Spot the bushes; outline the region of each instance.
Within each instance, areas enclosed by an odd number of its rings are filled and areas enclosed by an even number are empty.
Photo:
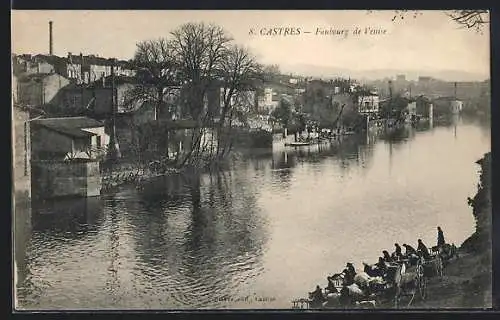
[[[491,221],[492,212],[491,207],[491,152],[487,152],[483,158],[476,162],[481,166],[481,172],[476,195],[472,198],[467,199],[469,204],[472,208],[472,213],[476,222],[476,232],[464,242],[461,247],[468,251],[472,251],[490,249],[491,247],[491,230],[492,226]]]

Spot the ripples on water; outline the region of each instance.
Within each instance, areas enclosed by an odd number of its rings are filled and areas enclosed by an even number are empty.
[[[429,245],[435,244],[435,226],[441,225],[448,240],[459,244],[473,232],[473,219],[465,197],[474,195],[478,177],[475,161],[490,149],[489,133],[474,124],[460,122],[457,126],[439,127],[429,130],[400,131],[391,137],[351,137],[338,144],[313,146],[300,149],[285,148],[278,141],[272,150],[253,150],[252,154],[234,163],[228,171],[198,176],[158,178],[139,189],[127,186],[115,194],[99,198],[60,201],[33,205],[32,210],[19,210],[16,214],[16,255],[18,271],[17,302],[22,308],[49,309],[107,309],[240,308],[289,308],[291,299],[303,296],[317,284],[325,285],[326,274],[340,271],[348,260],[360,265],[362,261],[375,262],[381,250],[392,249],[394,241],[414,243],[420,237]],[[256,302],[257,297],[274,298],[271,302]],[[233,299],[248,297],[247,301],[237,302]]]

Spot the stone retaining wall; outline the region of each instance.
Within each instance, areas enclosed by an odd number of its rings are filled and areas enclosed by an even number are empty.
[[[101,189],[101,178],[99,166],[99,162],[95,161],[32,161],[32,194],[34,198],[40,199],[44,199],[71,196],[76,196],[87,197],[100,195]]]

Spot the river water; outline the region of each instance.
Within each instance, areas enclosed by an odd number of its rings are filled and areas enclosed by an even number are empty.
[[[114,194],[95,198],[32,205],[32,209],[18,210],[16,217],[15,251],[16,255],[17,307],[23,309],[127,309],[230,308],[290,308],[292,299],[306,296],[317,285],[326,286],[326,276],[342,270],[348,261],[359,267],[363,261],[374,263],[384,248],[392,252],[394,242],[415,244],[420,237],[429,247],[436,244],[436,226],[442,226],[447,241],[460,245],[474,230],[474,221],[466,198],[476,193],[479,166],[474,162],[490,149],[490,127],[466,119],[455,119],[447,125],[403,130],[391,136],[378,135],[350,136],[337,143],[295,149],[283,146],[283,141],[276,141],[272,150],[256,150],[236,161],[224,172],[188,177],[157,178],[141,188],[123,187]]]

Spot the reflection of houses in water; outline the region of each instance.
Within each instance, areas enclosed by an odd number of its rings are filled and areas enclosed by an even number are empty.
[[[246,180],[235,172],[220,172],[201,175],[193,173],[189,175],[166,177],[162,180],[153,181],[151,186],[145,185],[141,192],[140,201],[133,199],[127,200],[127,209],[134,214],[126,215],[132,230],[138,259],[152,267],[142,271],[149,280],[156,279],[162,286],[149,289],[166,295],[168,306],[186,307],[209,306],[214,304],[213,296],[207,297],[204,292],[215,292],[219,295],[232,294],[231,289],[233,283],[250,277],[260,269],[254,265],[259,263],[263,244],[265,240],[263,225],[257,211],[255,194],[247,189]],[[234,273],[242,279],[233,279],[233,265],[248,265],[247,271]],[[148,196],[148,191],[155,192],[155,196]]]
[[[360,165],[364,168],[368,166],[373,154],[373,144],[377,141],[377,136],[372,134],[362,135],[353,135],[329,142],[306,146],[281,148],[274,152],[271,162],[271,167],[273,170],[273,176],[279,177],[282,182],[289,182],[293,171],[291,170],[301,163],[320,163],[330,159],[339,164],[342,169],[346,169],[353,164]]]
[[[54,234],[64,234],[64,238],[79,238],[85,236],[87,232],[95,230],[102,221],[103,205],[103,200],[99,197],[91,197],[87,198],[77,198],[63,199],[40,202],[33,202],[32,219],[33,231]]]
[[[13,239],[14,261],[13,260],[14,268],[13,272],[14,282],[14,296],[20,299],[25,296],[29,296],[28,292],[31,286],[28,276],[30,272],[28,265],[28,259],[27,255],[29,242],[31,237],[32,229],[31,214],[32,216],[31,205],[27,202],[16,202],[15,207],[15,214],[13,215],[14,221],[14,235]],[[22,301],[17,301],[16,304],[22,303]]]
[[[17,208],[15,219],[15,237],[14,242],[17,276],[18,302],[23,305],[30,305],[33,301],[21,301],[25,298],[36,296],[41,289],[39,279],[32,282],[30,275],[33,261],[46,258],[45,253],[41,253],[35,248],[43,248],[43,246],[58,248],[57,244],[63,246],[68,245],[68,240],[83,239],[100,226],[103,210],[102,203],[99,198],[94,197],[85,199],[66,199],[41,203],[33,202],[31,207]]]

